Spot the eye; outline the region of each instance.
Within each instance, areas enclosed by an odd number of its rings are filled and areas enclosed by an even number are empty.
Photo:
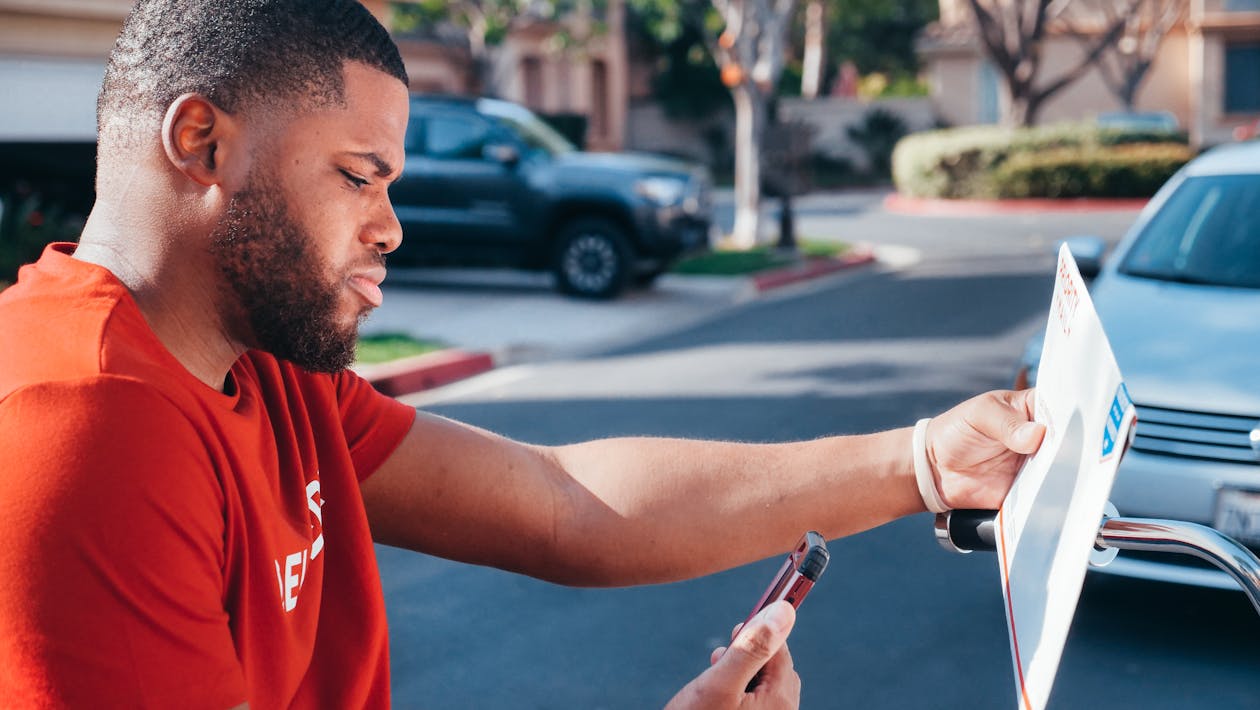
[[[339,169],[339,171],[352,186],[357,190],[369,184],[368,180],[362,178],[344,169]]]

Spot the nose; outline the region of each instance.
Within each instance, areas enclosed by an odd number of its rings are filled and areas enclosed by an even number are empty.
[[[370,225],[362,233],[362,240],[373,245],[383,254],[391,253],[398,248],[402,239],[401,225],[387,195],[379,204],[376,210],[376,214]]]

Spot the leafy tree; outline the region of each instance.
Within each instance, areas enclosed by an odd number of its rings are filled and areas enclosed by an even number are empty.
[[[928,24],[938,18],[939,0],[812,0],[802,13],[803,17],[793,41],[795,45],[808,48],[809,30],[809,5],[819,5],[825,34],[825,61],[820,62],[819,92],[824,94],[828,79],[843,62],[852,61],[861,74],[880,73],[896,80],[917,75],[919,64],[914,45],[915,36]]]
[[[590,14],[602,10],[607,0],[555,0],[541,3],[533,0],[404,0],[391,3],[391,29],[396,32],[441,37],[445,28],[454,28],[466,35],[478,83],[478,92],[490,95],[497,93],[493,73],[493,63],[489,48],[502,43],[514,21],[522,17],[531,17],[542,20],[554,20],[579,12]],[[560,26],[556,36],[558,49],[566,50],[582,44],[589,37],[575,37],[567,27]],[[603,31],[602,23],[590,23],[590,35]]]
[[[730,93],[722,83],[717,65],[709,49],[708,40],[717,32],[711,26],[716,20],[708,0],[673,2],[661,0],[630,0],[627,10],[627,31],[649,56],[655,57],[656,62],[652,93],[669,117],[676,118],[701,118],[731,107]]]

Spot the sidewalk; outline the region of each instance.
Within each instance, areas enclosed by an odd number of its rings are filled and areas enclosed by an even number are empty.
[[[883,199],[883,208],[890,213],[919,216],[942,217],[969,217],[1004,214],[1026,214],[1050,212],[1067,213],[1088,213],[1104,211],[1127,211],[1140,210],[1148,202],[1148,198],[1067,198],[1061,199],[1039,198],[1007,199],[955,199],[910,197],[893,191]]]
[[[392,269],[384,288],[384,302],[362,327],[363,334],[398,332],[450,344],[450,349],[378,365],[356,366],[357,371],[385,393],[395,396],[440,386],[502,366],[590,354],[696,323],[769,291],[859,267],[876,260],[872,250],[858,247],[842,258],[817,260],[745,277],[727,277],[663,275],[651,289],[632,290],[614,301],[589,301],[566,297],[554,292],[549,275],[509,271],[446,269]]]

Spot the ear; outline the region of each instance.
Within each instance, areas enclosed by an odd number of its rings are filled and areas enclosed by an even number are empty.
[[[232,116],[201,94],[185,94],[173,101],[166,112],[162,127],[162,138],[165,154],[173,166],[191,180],[206,187],[224,182],[224,172],[225,142],[230,142],[234,125]]]

